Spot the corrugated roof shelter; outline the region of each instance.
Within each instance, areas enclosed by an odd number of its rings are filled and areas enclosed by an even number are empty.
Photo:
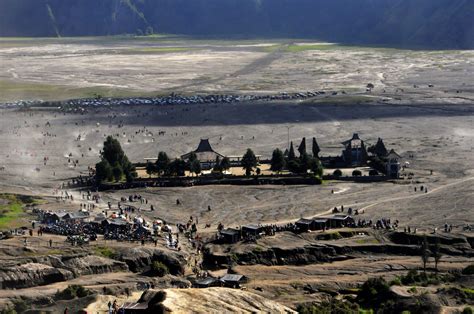
[[[242,234],[244,235],[248,235],[257,236],[262,232],[262,228],[260,226],[256,225],[247,225],[242,227]]]
[[[240,230],[235,229],[231,228],[227,228],[227,229],[221,231],[220,234],[222,238],[222,240],[226,243],[235,243],[239,241],[240,239]]]
[[[207,277],[205,278],[199,279],[195,281],[194,286],[200,288],[205,288],[217,286],[220,286],[221,282],[217,278],[211,277]]]
[[[327,222],[331,228],[338,228],[348,226],[354,224],[354,220],[351,216],[343,214],[334,214],[336,215],[325,217],[318,217],[318,219],[327,219]]]
[[[232,274],[226,274],[219,279],[223,284],[225,286],[229,287],[236,288],[240,287],[240,284],[245,282],[248,280],[247,279],[244,275]]]

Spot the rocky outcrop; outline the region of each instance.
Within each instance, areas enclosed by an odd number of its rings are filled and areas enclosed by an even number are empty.
[[[268,265],[303,265],[319,263],[324,263],[349,259],[368,253],[375,254],[419,256],[419,245],[408,245],[388,243],[384,244],[346,244],[326,243],[324,244],[317,244],[305,245],[301,247],[290,247],[282,248],[276,247],[264,248],[260,247],[247,250],[241,248],[237,250],[230,249],[224,250],[216,244],[207,245],[203,251],[204,262],[207,267],[223,266],[235,263],[241,265],[253,265],[257,264]],[[441,252],[446,255],[457,256],[474,256],[474,251],[466,246],[467,241],[465,244],[459,243],[451,245],[441,245]]]
[[[84,275],[109,273],[112,272],[127,271],[128,267],[126,263],[102,257],[98,256],[90,255],[86,255],[88,256],[74,258],[64,261],[64,267],[74,273],[76,277]]]
[[[131,271],[136,272],[148,271],[152,263],[155,261],[161,262],[168,267],[170,273],[174,275],[180,275],[184,274],[184,268],[186,264],[186,260],[183,254],[176,252],[150,248],[138,247],[139,248],[128,249],[121,252],[117,259],[126,263]]]
[[[58,256],[54,255],[26,258],[14,261],[0,261],[0,289],[24,288],[50,284],[55,282],[66,281],[84,275],[98,274],[123,271],[127,271],[128,267],[126,263],[98,256],[85,254],[74,254],[70,255]]]
[[[275,247],[264,250],[260,249],[242,253],[240,252],[233,252],[229,254],[225,253],[218,253],[211,247],[207,247],[204,251],[204,263],[210,266],[215,265],[225,265],[233,262],[242,265],[251,265],[255,264],[272,265],[304,265],[308,264],[329,262],[337,260],[342,260],[351,258],[351,257],[339,254],[333,247],[326,245],[310,245],[308,246],[286,249]]]
[[[295,311],[274,301],[265,298],[261,296],[247,291],[227,288],[215,287],[214,288],[198,289],[194,288],[184,289],[146,290],[138,301],[139,307],[147,309],[148,313],[166,313],[170,312],[185,313],[191,312],[196,313],[229,313],[238,312],[261,313],[296,313]]]
[[[465,256],[474,256],[473,242],[472,239],[460,234],[442,233],[438,233],[436,234],[429,234],[425,236],[429,244],[430,245],[434,245],[437,241],[440,244],[442,253],[447,255],[458,256],[462,255]],[[388,234],[389,238],[393,243],[403,245],[414,245],[418,246],[421,245],[425,235],[419,234],[413,234],[402,232],[392,232]]]
[[[48,284],[56,282],[69,280],[75,277],[74,275],[70,270],[53,267],[45,264],[33,263],[27,263],[19,266],[7,268],[0,268],[0,289],[4,289],[23,288]]]

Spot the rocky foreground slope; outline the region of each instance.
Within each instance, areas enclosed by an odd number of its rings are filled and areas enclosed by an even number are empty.
[[[274,301],[265,298],[254,293],[242,290],[218,287],[202,289],[191,288],[187,289],[176,289],[150,290],[145,291],[137,301],[141,308],[146,308],[151,313],[161,313],[165,312],[184,313],[295,313],[297,312]],[[97,301],[89,305],[85,310],[89,313],[95,313],[99,311],[106,310],[107,298],[102,297],[98,297]]]
[[[149,271],[151,265],[154,261],[158,261],[164,264],[172,275],[182,275],[186,261],[182,254],[158,249],[137,247],[139,248],[125,249],[118,250],[113,259],[101,256],[93,255],[92,252],[84,252],[80,253],[72,252],[65,252],[61,255],[57,254],[53,255],[43,255],[36,252],[37,256],[25,257],[20,257],[13,259],[9,258],[0,261],[0,289],[15,289],[26,288],[45,285],[57,282],[67,281],[80,276],[118,272],[132,272],[136,273]]]

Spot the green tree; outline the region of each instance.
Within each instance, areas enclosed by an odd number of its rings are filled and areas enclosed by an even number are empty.
[[[428,241],[426,235],[424,235],[423,238],[420,248],[420,254],[422,261],[424,273],[426,273],[426,266],[429,260],[430,254],[429,246]]]
[[[294,149],[292,141],[290,144],[290,148],[288,152],[288,156],[287,157],[288,161],[295,160],[296,158],[295,152]]]
[[[220,165],[223,171],[225,171],[229,169],[230,169],[231,165],[230,160],[228,157],[225,157],[221,160]]]
[[[190,163],[190,171],[195,174],[197,175],[201,173],[201,164],[199,160],[195,159]]]
[[[96,164],[96,172],[95,176],[98,183],[101,183],[105,181],[109,181],[113,179],[112,167],[111,166],[107,160],[103,160]]]
[[[323,174],[323,168],[322,164],[318,158],[314,157],[313,157],[311,158],[310,159],[310,170],[317,176],[321,178],[322,178]]]
[[[155,173],[156,169],[155,165],[153,163],[149,162],[147,162],[146,168],[146,172],[149,176],[150,178],[151,176],[151,175]]]
[[[300,157],[304,155],[305,153],[306,155],[306,139],[307,138],[303,137],[301,142],[298,148],[298,149],[300,156]]]
[[[312,144],[312,152],[314,157],[319,158],[320,148],[317,142],[315,137],[313,137]]]
[[[170,162],[170,163],[167,170],[168,174],[176,176],[184,176],[185,174],[186,166],[186,162],[179,158],[177,158]]]
[[[311,160],[310,156],[305,152],[303,152],[300,156],[299,161],[300,167],[299,172],[305,174],[306,174],[309,168],[310,168]]]
[[[120,164],[116,163],[112,168],[113,176],[116,182],[122,181],[121,180],[124,174],[123,170]]]
[[[213,168],[213,171],[217,172],[222,173],[223,169],[221,163],[220,157],[218,156],[216,156],[216,159],[215,164]]]
[[[336,169],[335,171],[334,169],[333,176],[337,177],[341,177],[342,175],[342,171],[340,169]]]
[[[359,170],[357,169],[352,172],[352,176],[355,176],[353,177],[357,176],[361,176],[362,174],[363,173]]]
[[[359,290],[357,297],[358,303],[366,307],[371,308],[375,307],[376,308],[381,307],[379,306],[390,298],[390,289],[388,283],[384,279],[380,277],[381,278],[370,278],[363,284]]]
[[[170,160],[166,152],[159,152],[158,157],[156,163],[156,169],[159,175],[160,174],[161,175],[168,172],[168,168],[170,163]]]
[[[249,148],[248,148],[246,152],[243,156],[241,162],[241,164],[243,168],[246,172],[246,176],[250,176],[251,173],[254,167],[255,168],[257,165],[257,159],[253,151]]]
[[[123,159],[125,155],[118,140],[113,138],[112,136],[108,136],[105,141],[104,144],[102,152],[102,158],[108,161],[110,165],[113,165],[117,163],[122,163]]]
[[[432,249],[432,253],[435,263],[435,268],[437,272],[438,270],[438,264],[442,257],[440,241],[441,240],[437,237],[434,245]]]
[[[286,163],[285,160],[283,153],[280,149],[278,149],[278,148],[274,150],[272,154],[271,165],[270,169],[278,173],[282,171],[284,168]]]
[[[127,181],[133,181],[133,179],[137,177],[136,169],[125,154],[121,147],[119,141],[111,136],[108,136],[105,141],[103,149],[101,153],[101,162],[105,161],[96,165],[96,175],[97,173],[97,165],[102,169],[99,169],[100,176],[96,178],[98,182],[104,181],[104,173],[108,172],[107,167],[106,161],[111,167],[112,176],[116,181],[120,181],[125,174]],[[106,179],[110,179],[109,177]]]
[[[292,159],[294,160],[289,160],[287,163],[287,168],[290,172],[295,173],[299,173],[301,168],[300,163],[298,159]]]
[[[378,138],[377,143],[373,146],[372,146],[368,149],[369,151],[370,152],[378,156],[379,157],[385,157],[388,153],[383,141],[381,138]]]

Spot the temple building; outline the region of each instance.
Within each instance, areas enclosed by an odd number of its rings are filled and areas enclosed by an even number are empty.
[[[215,165],[217,157],[222,160],[225,156],[213,150],[210,144],[208,139],[201,139],[199,144],[196,150],[192,151],[181,156],[184,161],[188,161],[192,153],[196,154],[197,160],[199,160],[203,169],[211,169]]]
[[[390,178],[397,179],[399,178],[401,166],[400,162],[401,156],[396,153],[392,148],[388,154],[387,153],[386,160],[387,158],[386,167],[386,173]]]
[[[341,143],[345,146],[345,148],[342,153],[343,160],[347,166],[356,167],[361,166],[365,166],[367,163],[368,156],[364,141],[360,139],[358,134],[354,133],[351,139],[350,139]]]

